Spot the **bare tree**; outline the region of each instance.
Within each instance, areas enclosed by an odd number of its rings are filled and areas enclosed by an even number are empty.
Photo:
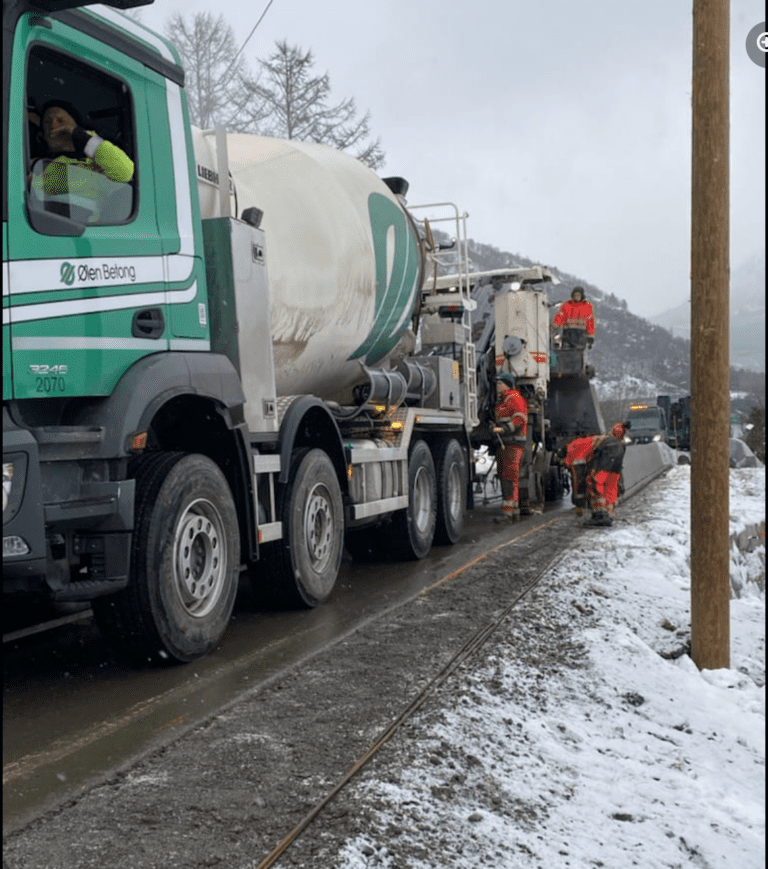
[[[258,80],[251,75],[244,59],[236,56],[237,48],[233,31],[221,14],[216,18],[209,12],[195,14],[191,21],[177,12],[166,23],[165,34],[176,46],[181,56],[185,70],[185,86],[192,123],[204,129],[222,125],[232,132],[257,132],[266,111],[258,91]]]
[[[267,60],[259,60],[262,74],[257,89],[267,111],[268,120],[263,123],[261,130],[265,135],[324,143],[341,150],[350,151],[374,170],[384,164],[385,155],[378,140],[370,140],[369,113],[359,118],[354,99],[350,98],[334,105],[329,105],[331,87],[328,73],[318,76],[313,74],[314,59],[311,51],[303,52],[300,48],[289,46],[286,41],[276,41],[276,49]]]

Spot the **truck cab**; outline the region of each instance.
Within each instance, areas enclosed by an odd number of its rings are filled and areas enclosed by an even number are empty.
[[[627,418],[631,423],[631,428],[628,434],[631,444],[665,443],[667,435],[667,423],[664,409],[660,406],[643,403],[638,403],[630,406]]]
[[[184,72],[173,44],[111,8],[144,5],[140,0],[117,0],[96,10],[73,0],[3,0],[3,524],[4,594],[36,594],[59,602],[109,600],[128,585],[135,525],[140,519],[136,465],[146,447],[192,451],[227,469],[229,489],[238,489],[238,456],[247,463],[238,429],[243,398],[239,375],[224,355],[212,353],[207,282],[190,125],[183,90]],[[115,147],[133,169],[123,180],[110,179],[87,146],[82,153],[52,154],[41,129],[45,110],[52,102],[68,104],[82,129]],[[241,529],[252,526],[253,494],[241,486],[234,498]],[[191,597],[181,603],[198,629],[207,617]],[[178,660],[190,660],[210,645],[210,638],[178,650]],[[218,543],[234,517],[230,511],[219,523]],[[224,588],[224,578],[216,574],[214,597]],[[195,428],[180,421],[195,418]]]

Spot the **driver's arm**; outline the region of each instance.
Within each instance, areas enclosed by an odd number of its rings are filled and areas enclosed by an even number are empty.
[[[126,182],[132,179],[134,171],[134,163],[120,148],[93,133],[76,126],[72,133],[72,139],[76,149],[95,162],[109,179],[116,182]]]

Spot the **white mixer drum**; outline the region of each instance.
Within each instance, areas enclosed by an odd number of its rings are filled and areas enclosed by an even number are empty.
[[[366,381],[359,362],[374,367],[383,363],[409,326],[422,276],[423,256],[419,240],[398,199],[375,173],[354,157],[323,145],[240,134],[227,135],[228,160],[239,214],[251,206],[262,209],[270,292],[270,312],[278,395],[313,393],[327,399],[348,402],[350,385]],[[198,164],[216,171],[215,139],[195,132],[195,147]],[[218,196],[210,185],[200,184],[202,218],[217,216]],[[266,312],[238,310],[240,343],[249,341],[248,320]]]

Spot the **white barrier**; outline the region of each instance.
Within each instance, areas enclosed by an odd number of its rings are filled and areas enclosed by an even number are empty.
[[[626,449],[623,462],[624,498],[631,497],[663,473],[673,467],[676,463],[676,456],[675,451],[665,444],[660,443],[630,445]]]

